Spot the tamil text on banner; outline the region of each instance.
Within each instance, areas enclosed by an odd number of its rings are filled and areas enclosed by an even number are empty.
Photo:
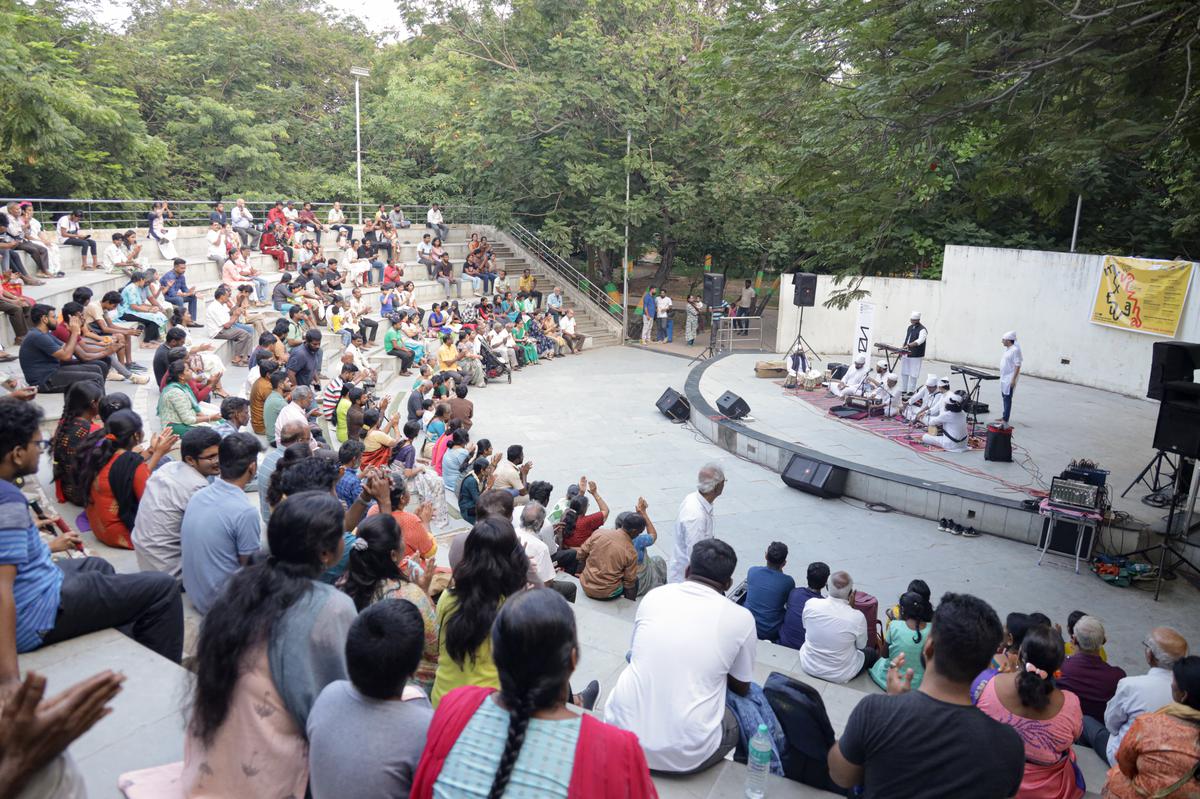
[[[857,305],[857,316],[853,342],[851,351],[852,355],[862,354],[870,358],[873,345],[873,327],[875,306],[872,302],[860,301]]]
[[[1175,336],[1183,311],[1192,275],[1194,263],[1185,261],[1168,261],[1106,256],[1104,261],[1091,318],[1091,322],[1138,332],[1169,337]]]

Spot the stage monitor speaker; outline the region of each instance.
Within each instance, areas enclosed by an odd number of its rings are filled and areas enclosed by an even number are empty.
[[[717,406],[720,413],[726,417],[733,419],[739,419],[749,414],[750,408],[744,399],[730,391],[726,391],[717,399]]]
[[[798,307],[813,307],[815,303],[817,276],[812,273],[796,273],[793,275],[794,289],[793,304]]]
[[[782,481],[789,486],[824,498],[834,498],[842,496],[848,473],[845,468],[825,463],[798,455],[794,455],[782,474]]]
[[[686,398],[673,389],[668,387],[660,397],[656,403],[657,408],[666,416],[676,421],[686,421],[690,416],[690,403]]]
[[[719,308],[724,302],[725,284],[726,280],[725,275],[721,273],[705,273],[703,279],[703,301],[704,305],[710,308]]]
[[[1200,369],[1200,344],[1175,341],[1160,341],[1153,344],[1151,370],[1147,393],[1149,399],[1163,400],[1163,387],[1165,383],[1174,381],[1193,382],[1195,369]]]
[[[1081,532],[1078,523],[1065,520],[1056,520],[1052,524],[1049,534],[1050,538],[1048,551],[1061,555],[1074,558],[1076,551],[1076,544]],[[1082,539],[1079,543],[1079,556],[1082,561],[1090,560],[1094,543],[1093,536],[1093,529],[1089,527],[1082,531]],[[1039,537],[1038,549],[1045,546],[1047,533],[1046,527],[1051,525],[1043,524]]]
[[[1188,458],[1200,458],[1200,384],[1176,382],[1166,382],[1162,388],[1162,399],[1160,403],[1153,444],[1155,449],[1170,452]]]

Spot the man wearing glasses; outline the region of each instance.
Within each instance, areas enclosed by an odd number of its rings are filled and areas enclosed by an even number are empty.
[[[48,444],[41,431],[42,409],[33,403],[4,398],[0,402],[0,704],[21,686],[17,655],[21,653],[108,628],[117,627],[143,645],[178,664],[181,660],[183,641],[182,601],[179,586],[169,575],[153,572],[119,575],[107,561],[94,557],[72,558],[55,563],[33,520],[25,497],[13,481],[37,474],[40,459]]]
[[[221,435],[211,426],[197,426],[187,431],[181,439],[181,460],[168,463],[155,470],[146,484],[131,534],[139,567],[142,571],[167,573],[179,580],[181,576],[181,529],[184,512],[192,496],[202,488],[206,487],[219,472],[218,451]]]

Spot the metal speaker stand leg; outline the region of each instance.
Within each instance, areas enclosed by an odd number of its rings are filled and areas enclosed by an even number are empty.
[[[1160,450],[1133,480],[1121,494],[1122,499],[1137,485],[1142,484],[1148,488],[1151,494],[1159,494],[1169,488],[1173,488],[1179,465],[1177,461],[1172,461],[1171,455],[1165,451]]]

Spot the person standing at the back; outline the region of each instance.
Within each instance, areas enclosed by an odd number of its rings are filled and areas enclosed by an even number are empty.
[[[651,343],[657,313],[656,292],[656,287],[650,286],[642,299],[642,320],[641,343],[646,344]]]
[[[674,583],[683,582],[693,547],[700,541],[715,537],[713,517],[713,502],[722,494],[725,484],[725,476],[721,468],[714,463],[708,463],[700,470],[697,483],[697,490],[683,499],[678,512],[675,527],[675,537],[672,560],[669,567],[668,582]]]
[[[740,330],[740,335],[749,336],[749,323],[746,318],[751,315],[756,297],[756,292],[752,285],[752,280],[746,280],[738,301],[737,306],[736,315],[743,319],[734,322],[735,327]]]

